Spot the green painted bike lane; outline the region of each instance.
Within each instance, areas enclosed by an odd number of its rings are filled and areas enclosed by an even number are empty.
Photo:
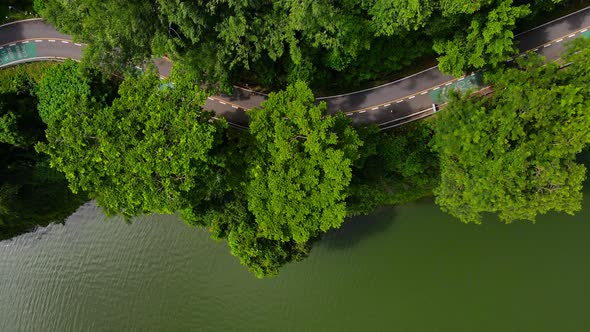
[[[22,44],[11,45],[0,47],[0,65],[4,65],[25,59],[34,58],[38,56],[37,46],[33,43],[20,43]]]
[[[467,76],[462,79],[455,81],[448,85],[443,86],[438,89],[429,91],[429,95],[431,98],[433,103],[437,104],[441,104],[446,102],[449,90],[467,91],[475,89],[479,89],[483,87],[483,72],[478,72],[471,75]]]

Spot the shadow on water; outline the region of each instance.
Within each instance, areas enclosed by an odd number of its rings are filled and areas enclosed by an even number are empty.
[[[382,233],[387,229],[391,227],[394,223],[395,212],[393,207],[384,207],[379,209],[369,215],[359,216],[347,219],[339,229],[332,230],[327,233],[319,240],[318,245],[326,248],[339,250],[348,249],[358,244],[364,240],[368,240],[375,235]]]

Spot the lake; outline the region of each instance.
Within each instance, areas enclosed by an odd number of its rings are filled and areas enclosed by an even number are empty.
[[[574,217],[555,213],[541,217],[536,224],[526,223],[500,224],[490,217],[483,226],[465,225],[439,210],[430,199],[377,211],[372,215],[348,220],[342,229],[331,232],[317,244],[307,260],[286,266],[277,278],[257,280],[231,255],[225,243],[212,241],[205,230],[187,227],[174,216],[152,216],[139,218],[129,225],[117,218],[106,218],[92,202],[82,206],[63,225],[57,224],[0,243],[0,331],[383,331],[588,331],[590,324],[588,301],[590,294],[590,190],[587,184],[583,211]]]

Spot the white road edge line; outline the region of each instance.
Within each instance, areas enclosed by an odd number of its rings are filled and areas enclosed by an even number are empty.
[[[36,43],[40,43],[44,41],[42,40],[35,40]]]
[[[9,47],[17,45],[15,43],[11,43],[10,45],[9,43]]]
[[[557,40],[554,42],[558,43],[564,40],[562,38]]]
[[[61,41],[61,43],[68,44],[69,44],[69,41]]]
[[[30,42],[28,41],[23,41],[22,44],[27,44]]]
[[[420,93],[420,95],[424,95],[428,92],[427,91],[423,91],[425,92]]]
[[[573,38],[575,36],[575,32],[574,34],[569,35],[568,38]]]
[[[47,40],[50,42],[55,42],[55,40]]]
[[[431,90],[434,91],[440,89],[440,86],[438,86],[434,88]]]
[[[360,113],[365,113],[367,111],[362,110],[364,111],[357,112]]]
[[[78,43],[74,43],[74,45],[78,46],[82,46],[82,44]]]
[[[403,99],[396,101],[396,103],[400,103],[404,101]]]
[[[448,82],[450,83],[446,83],[445,86],[448,86],[452,84],[452,82]]]
[[[226,103],[221,101],[218,102],[224,105],[226,105]]]
[[[551,43],[547,44],[542,47],[546,48],[551,46]]]
[[[386,104],[384,105],[382,106],[384,107],[388,107],[392,104]]]
[[[411,96],[407,99],[412,99],[416,97],[414,94],[413,96]]]
[[[373,107],[375,108],[371,108],[371,110],[376,110],[380,107]]]
[[[588,31],[588,29],[584,29],[580,31],[580,33],[584,33],[584,32]]]
[[[209,97],[206,99],[213,100],[215,100],[213,98]]]
[[[238,109],[238,107],[234,105],[230,106],[235,109]]]

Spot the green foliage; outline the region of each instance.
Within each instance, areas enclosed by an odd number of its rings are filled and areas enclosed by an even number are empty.
[[[33,1],[29,0],[0,0],[0,24],[35,17],[33,9]]]
[[[174,88],[164,87],[157,75],[151,70],[138,77],[127,76],[119,88],[118,95],[109,106],[102,101],[107,99],[103,94],[92,98],[87,92],[92,90],[88,83],[89,79],[72,64],[67,63],[64,67],[49,73],[43,78],[52,84],[41,83],[39,96],[51,95],[53,91],[59,91],[60,104],[40,97],[40,110],[50,109],[52,114],[60,115],[48,117],[47,143],[39,144],[37,149],[51,156],[51,165],[65,174],[74,192],[88,191],[108,213],[120,213],[128,217],[144,213],[171,213],[189,208],[188,197],[203,197],[215,188],[216,165],[221,162],[211,153],[220,142],[219,135],[225,127],[225,121],[212,121],[212,115],[200,108],[207,96],[193,83],[183,79],[190,76],[175,75]],[[61,86],[57,86],[64,70],[70,70]]]
[[[477,68],[482,68],[487,65],[494,66],[504,61],[511,55],[518,51],[513,42],[514,35],[512,30],[515,26],[517,19],[527,16],[530,12],[528,5],[512,6],[512,0],[501,0],[496,8],[485,15],[479,14],[474,17],[466,33],[457,33],[452,40],[442,39],[437,39],[434,44],[434,50],[441,55],[439,59],[439,68],[442,72],[460,76],[470,69]]]
[[[61,222],[86,200],[83,195],[75,195],[70,192],[64,177],[50,169],[45,156],[36,154],[33,147],[36,142],[43,139],[44,126],[36,111],[37,100],[34,95],[35,85],[49,65],[32,64],[14,67],[1,70],[0,97],[0,239],[10,238],[38,226],[44,226],[52,222]]]
[[[158,32],[164,29],[156,13],[156,5],[153,1],[131,0],[124,1],[110,0],[75,0],[71,1],[51,0],[37,0],[35,5],[40,14],[66,33],[71,34],[77,38],[86,42],[90,45],[84,52],[84,60],[94,65],[107,70],[125,71],[137,64],[150,57],[152,53],[152,45]]]
[[[74,195],[68,188],[65,179],[58,173],[50,169],[45,159],[31,150],[24,149],[0,143],[0,240],[7,239],[25,232],[39,226],[45,226],[53,222],[62,222],[78,208],[86,199],[84,195]]]
[[[201,81],[228,91],[236,81],[256,83],[275,89],[302,80],[314,87],[337,86],[351,88],[366,80],[378,79],[413,65],[419,60],[434,54],[433,48],[441,54],[441,67],[444,71],[458,73],[473,67],[477,68],[504,60],[513,50],[511,31],[518,20],[529,14],[528,3],[533,7],[550,9],[555,0],[520,1],[514,7],[511,0],[402,0],[334,1],[328,0],[274,1],[236,1],[136,0],[123,2],[114,0],[36,0],[36,9],[59,28],[90,44],[84,55],[84,62],[110,70],[124,71],[148,60],[153,55],[167,54],[175,61],[185,63]]]
[[[519,59],[517,68],[502,68],[489,76],[489,81],[493,84],[495,92],[491,97],[476,97],[453,95],[449,104],[437,119],[434,146],[440,156],[441,170],[441,185],[436,191],[436,201],[443,209],[465,222],[481,223],[481,213],[488,212],[498,213],[501,220],[508,222],[521,219],[534,221],[536,216],[551,211],[563,211],[571,214],[580,209],[585,168],[575,162],[576,155],[590,142],[590,92],[580,81],[588,81],[588,50],[569,57],[577,60],[574,66],[561,71],[556,63],[545,64],[541,58],[533,54],[526,58]]]
[[[369,127],[360,130],[360,135],[364,143],[361,158],[356,162],[350,187],[350,196],[347,201],[348,215],[354,215],[371,213],[378,206],[404,203],[423,197],[431,195],[433,190],[438,183],[439,173],[437,156],[431,151],[429,146],[433,133],[426,123],[415,123],[401,128],[384,132],[379,132],[376,127]]]
[[[270,239],[303,243],[325,231],[340,226],[346,215],[346,190],[352,175],[351,167],[358,154],[358,149],[362,144],[354,130],[349,126],[338,123],[346,121],[343,117],[325,116],[325,104],[314,105],[314,96],[304,83],[298,82],[285,91],[271,94],[260,109],[249,112],[251,118],[250,131],[255,140],[255,150],[252,154],[249,169],[250,181],[247,187],[248,206],[256,218],[257,223],[263,236]]]

